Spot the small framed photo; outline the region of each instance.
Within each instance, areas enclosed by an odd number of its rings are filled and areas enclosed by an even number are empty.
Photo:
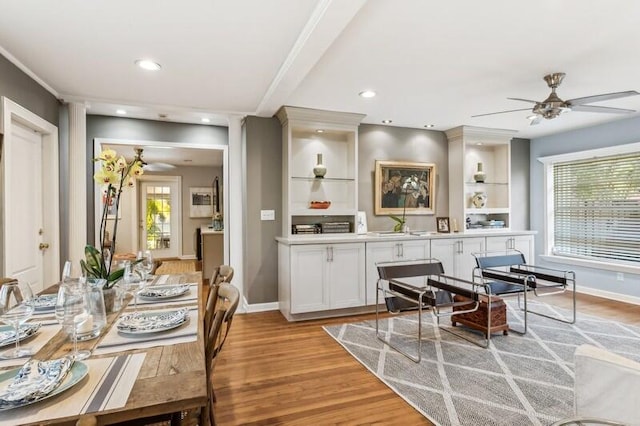
[[[357,216],[357,234],[367,234],[368,230],[367,227],[367,223],[366,212],[362,211],[358,211]]]
[[[450,222],[449,217],[438,217],[436,218],[437,228],[437,232],[440,233],[450,233]]]
[[[213,188],[209,187],[190,187],[190,218],[202,218],[207,217],[211,218],[213,215]]]

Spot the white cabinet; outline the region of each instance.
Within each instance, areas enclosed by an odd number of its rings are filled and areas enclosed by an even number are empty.
[[[510,168],[511,160],[510,142],[516,132],[508,130],[481,128],[468,126],[461,126],[446,131],[449,144],[449,216],[468,230],[475,229],[486,231],[490,229],[506,229],[510,228],[511,200]],[[475,205],[472,201],[475,193],[484,193],[486,200],[483,206]],[[477,174],[480,163],[485,176],[481,183],[473,177]]]
[[[283,254],[285,258],[289,257],[289,270],[281,269],[280,274],[289,274],[289,277],[281,277],[281,303],[288,295],[289,305],[284,307],[284,311],[296,314],[361,306],[365,305],[365,243],[338,243],[336,244],[314,244],[289,246],[289,254]],[[282,288],[283,283],[289,288]]]
[[[305,230],[312,233],[316,228],[325,232],[344,230],[339,224],[347,224],[346,230],[351,234],[355,233],[355,220],[358,208],[358,186],[357,182],[358,170],[358,125],[365,115],[359,114],[325,111],[284,106],[278,111],[277,115],[283,126],[283,225],[282,236],[289,236],[295,233],[301,233]],[[320,156],[327,172],[321,177],[316,177],[314,170]],[[327,208],[319,208],[318,203],[312,206],[311,201],[330,202]]]
[[[497,251],[514,249],[522,252],[528,264],[534,264],[534,239],[533,235],[512,235],[510,236],[490,236],[486,237],[486,251]]]
[[[470,237],[468,238],[441,238],[431,240],[431,248],[430,246],[431,257],[440,260],[444,269],[444,273],[462,279],[471,280],[473,270],[476,265],[475,260],[472,253],[484,252],[485,242],[485,237]]]
[[[416,241],[396,241],[368,242],[366,249],[366,270],[367,274],[366,295],[367,304],[375,304],[376,296],[376,284],[379,276],[377,270],[376,263],[381,262],[396,261],[418,259],[425,259],[430,257],[429,240],[418,240]]]

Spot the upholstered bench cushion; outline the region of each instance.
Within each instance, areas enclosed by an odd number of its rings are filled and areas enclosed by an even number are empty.
[[[575,352],[575,412],[578,416],[603,418],[633,425],[640,425],[640,363],[591,345],[581,345]]]

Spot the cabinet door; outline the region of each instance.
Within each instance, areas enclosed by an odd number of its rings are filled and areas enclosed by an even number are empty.
[[[475,259],[471,254],[484,251],[485,239],[478,236],[478,238],[440,239],[435,239],[431,241],[431,256],[441,261],[444,268],[444,274],[471,281],[473,269],[476,266]]]
[[[356,243],[352,244],[334,244],[328,247],[329,251],[328,274],[326,283],[330,294],[330,305],[331,309],[336,309],[361,306],[365,305],[365,247],[364,243]]]
[[[515,236],[491,236],[486,238],[487,251],[495,251],[515,249],[523,253],[524,256],[527,263],[532,264],[534,259],[534,250],[533,246],[534,242],[532,235],[517,235]]]
[[[329,309],[330,305],[329,300],[329,294],[326,287],[328,267],[327,262],[329,251],[329,246],[323,245],[303,245],[299,246],[293,246],[291,250],[291,314],[318,311]]]
[[[387,242],[376,242],[366,243],[366,300],[367,304],[375,304],[376,296],[376,285],[379,277],[376,265],[379,262],[386,262],[396,260],[398,249],[397,242],[385,241]]]
[[[473,270],[476,266],[475,257],[471,254],[476,253],[480,253],[485,251],[485,238],[480,237],[476,238],[465,238],[461,239],[456,257],[456,277],[472,281]]]
[[[430,257],[429,241],[422,240],[420,241],[403,241],[398,243],[399,258],[403,260],[426,259]]]

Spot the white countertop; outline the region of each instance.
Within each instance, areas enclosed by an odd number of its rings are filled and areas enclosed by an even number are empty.
[[[437,239],[466,238],[498,236],[535,235],[537,231],[492,230],[471,230],[471,231],[452,233],[443,233],[420,231],[413,231],[417,234],[407,233],[385,233],[384,231],[376,232],[375,231],[360,235],[352,234],[323,234],[301,235],[293,235],[289,237],[276,237],[277,242],[287,245],[317,244],[336,243],[371,242],[394,241]]]
[[[200,229],[202,235],[207,234],[224,234],[224,230],[221,230],[219,231],[212,228],[205,227],[201,227]]]

